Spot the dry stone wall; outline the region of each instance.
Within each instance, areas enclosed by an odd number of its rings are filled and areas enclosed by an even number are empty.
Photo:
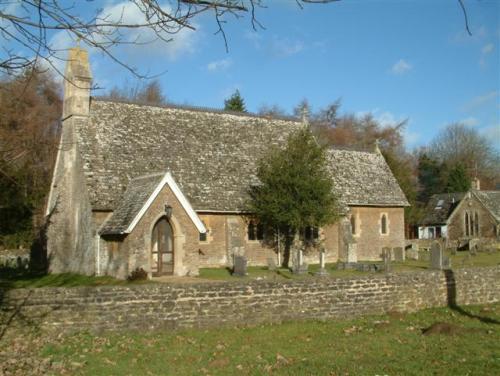
[[[411,311],[455,303],[459,305],[492,303],[500,301],[500,266],[491,267],[462,269],[454,271],[428,271],[347,278],[323,278],[286,282],[267,282],[263,281],[186,284],[156,284],[129,286],[110,286],[94,288],[63,288],[21,289],[0,292],[0,326],[35,324],[44,329],[62,331],[99,330],[149,330],[200,327],[214,327],[224,325],[249,325],[290,320],[339,318],[367,314],[375,314],[390,311]]]

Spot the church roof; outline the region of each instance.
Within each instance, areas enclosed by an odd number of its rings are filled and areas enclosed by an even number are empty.
[[[500,191],[483,191],[474,190],[472,191],[478,199],[485,207],[491,214],[497,222],[500,222]]]
[[[284,145],[288,136],[304,125],[294,118],[273,118],[212,110],[169,106],[161,107],[93,99],[91,103],[89,124],[77,122],[77,132],[91,204],[94,210],[113,210],[117,213],[108,222],[110,232],[121,231],[145,202],[161,177],[152,173],[169,171],[195,211],[235,212],[244,211],[248,187],[258,183],[255,173],[258,161],[272,145]],[[382,155],[378,153],[331,149],[329,153],[330,165],[336,191],[344,205],[377,206],[408,206],[408,202]]]
[[[335,149],[330,149],[328,152],[329,164],[333,177],[335,189],[340,198],[340,202],[345,205],[356,206],[410,206],[404,194],[386,162],[383,156],[378,152],[359,151]]]
[[[289,118],[270,118],[232,113],[171,106],[159,107],[92,99],[89,124],[78,128],[79,146],[82,157],[91,203],[94,210],[113,210],[117,207],[131,180],[140,176],[160,171],[169,171],[195,210],[200,211],[240,211],[244,209],[247,189],[252,184],[258,183],[255,174],[257,162],[272,145],[282,145],[290,134],[302,126],[302,122]]]
[[[204,225],[197,215],[169,172],[163,173],[150,174],[131,180],[127,188],[118,205],[111,216],[105,223],[101,229],[99,234],[106,235],[112,235],[130,233],[136,225],[164,187],[168,185],[179,202],[200,233],[205,233],[206,229]]]

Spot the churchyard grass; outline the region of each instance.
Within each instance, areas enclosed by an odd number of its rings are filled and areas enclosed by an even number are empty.
[[[26,271],[22,271],[4,268],[5,269],[0,269],[0,288],[30,288],[53,287],[65,287],[90,286],[111,285],[137,283],[145,283],[148,281],[135,281],[131,282],[117,279],[107,276],[100,277],[88,276],[70,273],[56,274],[46,274]]]
[[[49,374],[98,375],[259,375],[267,374],[282,375],[500,375],[500,303],[491,305],[462,307],[463,311],[446,308],[430,309],[408,314],[397,313],[344,320],[290,322],[246,328],[218,328],[206,330],[161,331],[153,332],[126,332],[96,335],[86,333],[49,337],[35,333],[19,338],[13,333],[3,340],[3,350],[8,349],[9,340],[17,341],[28,349],[18,357],[34,356],[49,368],[45,371]],[[421,331],[436,323],[441,323],[424,335]],[[38,346],[30,345],[30,341],[38,341]]]

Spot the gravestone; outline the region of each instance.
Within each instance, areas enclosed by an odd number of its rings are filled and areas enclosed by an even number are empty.
[[[328,274],[328,273],[325,268],[325,251],[323,250],[319,252],[320,269],[319,270],[316,274],[318,276],[327,276]]]
[[[340,261],[345,262],[350,264],[357,262],[357,246],[356,241],[353,236],[352,233],[351,223],[347,218],[343,218],[340,224],[341,236],[341,242],[342,246],[341,251],[339,255]]]
[[[443,268],[443,253],[440,242],[433,242],[431,246],[430,255],[430,268],[433,269],[442,270]]]
[[[247,261],[246,257],[238,255],[234,257],[234,260],[233,275],[236,276],[242,277],[247,275]]]
[[[382,257],[384,264],[384,269],[386,272],[390,272],[391,270],[391,249],[388,247],[383,247],[382,250]]]
[[[472,256],[478,255],[477,254],[478,249],[479,247],[479,243],[478,239],[470,239],[468,245],[469,251]]]
[[[411,243],[411,247],[406,250],[406,258],[410,259],[411,260],[418,260],[419,258],[418,248],[418,244],[416,243]]]
[[[292,273],[295,274],[306,274],[308,271],[308,266],[307,264],[303,262],[303,253],[302,249],[297,249],[292,260]]]
[[[271,257],[267,259],[268,270],[273,271],[275,271],[277,269],[277,265],[274,257]]]
[[[404,255],[403,248],[401,247],[394,247],[393,249],[393,253],[394,261],[399,262],[403,262],[404,260]]]
[[[451,255],[456,255],[457,253],[457,247],[455,246],[453,246],[449,248],[449,251]]]

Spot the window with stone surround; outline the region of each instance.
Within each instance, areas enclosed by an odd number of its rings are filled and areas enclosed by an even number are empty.
[[[209,228],[205,222],[204,220],[201,220],[206,230],[206,232],[204,233],[199,232],[199,242],[204,242],[204,243],[208,242],[208,238]]]
[[[350,218],[351,230],[352,235],[356,235],[356,219],[354,214],[352,214]]]
[[[264,230],[264,226],[263,225],[252,220],[248,223],[247,230],[247,237],[249,241],[254,241],[263,240],[265,236]]]
[[[386,213],[382,213],[380,220],[380,233],[383,235],[387,235],[389,231],[388,226],[388,216]]]

